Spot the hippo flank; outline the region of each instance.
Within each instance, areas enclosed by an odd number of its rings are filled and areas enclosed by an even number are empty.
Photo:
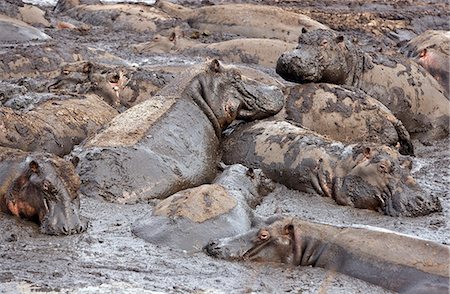
[[[262,121],[254,123],[249,123],[239,127],[223,142],[223,161],[227,164],[240,163],[253,168],[260,168],[270,178],[290,188],[304,192],[313,193],[332,198],[339,204],[379,211],[389,216],[419,216],[442,210],[439,199],[433,195],[427,195],[420,187],[411,175],[412,162],[408,157],[400,155],[397,150],[384,145],[379,145],[371,143],[345,145],[340,142],[327,139],[311,131],[284,121]]]
[[[0,211],[40,223],[40,229],[42,233],[53,235],[66,235],[84,232],[88,223],[79,216],[80,202],[78,191],[80,183],[79,178],[74,169],[78,159],[74,158],[69,162],[49,153],[40,153],[36,152],[30,153],[4,147],[0,147]]]
[[[235,68],[221,65],[217,59],[187,69],[161,90],[152,98],[132,107],[116,117],[100,132],[73,152],[80,157],[79,173],[83,184],[82,191],[88,195],[100,195],[111,201],[129,203],[144,199],[165,198],[181,190],[211,182],[215,177],[220,156],[219,144],[222,130],[236,118],[247,120],[260,119],[277,113],[283,106],[284,98],[282,92],[277,87],[264,85],[241,76]]]
[[[208,254],[219,258],[284,263],[296,266],[308,266],[319,267],[348,275],[399,293],[449,293],[449,277],[448,264],[450,248],[432,241],[417,238],[382,229],[371,227],[341,227],[285,217],[263,227],[252,229],[247,233],[232,237],[211,241],[204,249]]]

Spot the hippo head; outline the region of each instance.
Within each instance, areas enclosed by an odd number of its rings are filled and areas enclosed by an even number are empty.
[[[205,71],[196,76],[192,84],[187,88],[185,93],[196,102],[209,118],[214,126],[218,134],[235,119],[252,120],[265,118],[275,114],[281,110],[284,104],[284,97],[282,91],[278,88],[274,86],[269,86],[248,78],[242,77],[239,71],[235,68],[231,66],[223,66],[218,60],[214,59],[207,64]]]
[[[14,215],[35,221],[40,224],[41,232],[52,235],[66,235],[83,232],[87,228],[87,223],[79,217],[80,201],[78,195],[78,191],[80,184],[79,178],[75,171],[73,164],[55,156],[50,157],[43,154],[29,155],[23,164],[21,173],[15,180],[6,197],[6,205],[9,211]],[[75,165],[78,159],[73,159]]]
[[[396,150],[386,146],[365,147],[361,145],[358,145],[352,149],[353,153],[347,161],[347,165],[337,173],[334,185],[334,193],[337,203],[349,205],[356,207],[377,210],[391,216],[414,216],[425,215],[442,210],[439,199],[435,196],[429,195],[422,190],[411,174],[412,162],[407,156],[400,155]]]
[[[279,57],[276,67],[276,72],[286,80],[299,83],[318,82],[323,82],[337,84],[344,84],[349,77],[353,64],[352,58],[355,58],[349,48],[352,48],[349,42],[345,41],[343,36],[329,30],[320,29],[301,34],[297,48],[292,51],[285,52]]]

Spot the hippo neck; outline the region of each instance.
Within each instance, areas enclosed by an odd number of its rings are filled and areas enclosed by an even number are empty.
[[[371,67],[371,63],[369,55],[365,53],[358,47],[351,45],[346,46],[349,48],[348,53],[345,57],[347,66],[347,78],[345,81],[345,85],[353,86],[358,87],[362,74],[366,69]]]

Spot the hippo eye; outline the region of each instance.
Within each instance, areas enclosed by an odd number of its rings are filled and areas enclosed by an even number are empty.
[[[264,230],[262,230],[259,234],[258,239],[259,237],[259,239],[264,241],[269,239],[270,237],[270,235],[268,231]]]
[[[328,40],[324,40],[321,42],[321,46],[326,46],[328,44]]]
[[[378,170],[383,173],[389,173],[390,171],[390,166],[385,163],[380,163],[378,167]]]

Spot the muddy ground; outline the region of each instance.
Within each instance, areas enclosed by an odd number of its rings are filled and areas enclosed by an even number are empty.
[[[91,221],[87,233],[65,237],[40,235],[38,226],[0,213],[0,293],[56,292],[73,293],[254,293],[388,293],[386,290],[347,276],[329,272],[318,268],[291,267],[282,265],[222,261],[206,256],[200,249],[194,252],[185,252],[156,246],[140,240],[131,233],[131,223],[152,211],[154,203],[131,205],[111,204],[99,199],[82,197],[81,213]],[[338,206],[331,200],[290,190],[280,185],[256,209],[261,215],[271,216],[277,208],[284,214],[339,225],[368,225],[381,227],[450,245],[449,227],[450,199],[448,184],[450,180],[450,163],[449,140],[445,139],[426,147],[416,141],[416,154],[413,171],[415,176],[427,192],[439,195],[443,205],[443,212],[416,218],[395,218],[381,215],[375,212]],[[369,50],[383,50],[394,55],[398,43],[426,29],[448,29],[448,3],[444,1],[338,1],[276,1],[265,0],[252,2],[283,6],[309,15],[333,28],[342,30],[358,39]],[[133,63],[144,65],[195,63],[203,58],[194,56],[174,56],[170,55],[134,56],[124,49],[130,40],[134,42],[148,40],[152,36],[117,32],[111,33],[102,28],[93,28],[94,34],[82,35],[46,28],[45,32],[57,40],[82,43],[109,50]],[[233,37],[225,34],[202,36],[204,43]],[[274,69],[263,69],[270,74]],[[216,3],[225,1],[202,1]],[[200,3],[192,1],[193,6]]]

